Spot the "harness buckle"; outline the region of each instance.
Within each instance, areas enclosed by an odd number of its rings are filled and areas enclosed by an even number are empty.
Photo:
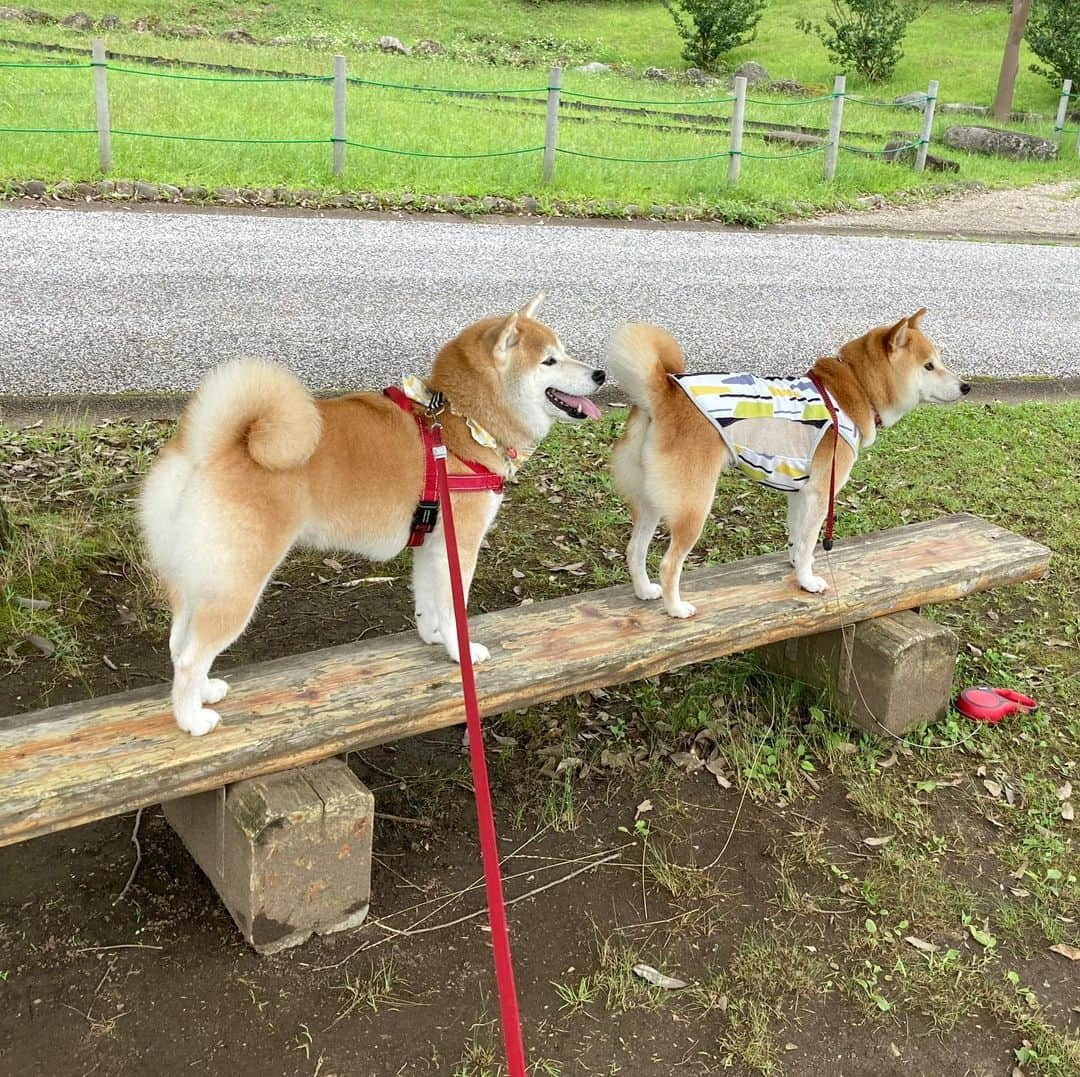
[[[411,526],[411,531],[428,534],[433,531],[438,521],[439,501],[428,501],[420,500],[413,516]]]

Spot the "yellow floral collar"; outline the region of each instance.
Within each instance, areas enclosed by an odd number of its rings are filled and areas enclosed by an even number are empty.
[[[462,415],[447,401],[452,413],[464,419],[474,441],[484,447],[501,454],[509,480],[516,481],[517,470],[531,457],[535,450],[531,448],[525,449],[506,448],[500,445],[494,436],[469,416]],[[426,407],[430,404],[433,393],[422,379],[413,375],[406,375],[402,381],[402,389],[409,399]]]

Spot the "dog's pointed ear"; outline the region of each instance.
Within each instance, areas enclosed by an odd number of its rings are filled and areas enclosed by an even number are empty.
[[[908,319],[908,326],[913,329],[919,329],[923,318],[927,312],[927,308],[921,308]]]
[[[546,297],[545,292],[541,290],[520,309],[518,313],[521,317],[528,318],[533,318],[536,312],[542,304]]]
[[[520,313],[515,313],[507,318],[499,328],[493,351],[493,356],[496,362],[500,364],[506,363],[509,358],[509,353],[519,344],[521,333],[519,323]]]
[[[903,318],[888,330],[886,338],[886,348],[887,352],[890,357],[898,350],[906,345],[908,340],[909,322],[907,318]]]

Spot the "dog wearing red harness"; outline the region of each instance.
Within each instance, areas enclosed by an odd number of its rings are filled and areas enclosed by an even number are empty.
[[[542,294],[510,316],[487,318],[468,327],[439,350],[429,378],[406,378],[403,388],[380,393],[362,392],[319,402],[284,366],[249,359],[225,364],[210,372],[183,413],[176,437],[162,449],[143,486],[139,516],[150,560],[164,586],[171,608],[172,706],[179,727],[195,736],[209,733],[221,719],[212,707],[226,696],[227,682],[209,676],[212,663],[244,630],[273,571],[295,544],[354,553],[383,561],[412,545],[416,624],[423,641],[443,644],[452,660],[459,660],[439,508],[442,497],[452,497],[466,595],[481,542],[501,505],[504,485],[557,421],[600,417],[599,408],[587,398],[604,383],[604,373],[569,357],[554,330],[534,319]],[[437,489],[430,427],[437,421],[448,453],[449,491]],[[473,643],[472,662],[488,658],[487,648]]]

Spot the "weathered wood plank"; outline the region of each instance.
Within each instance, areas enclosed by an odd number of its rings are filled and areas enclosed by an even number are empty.
[[[410,632],[251,666],[234,673],[220,728],[205,738],[192,738],[175,728],[165,688],[157,687],[0,719],[0,846],[253,776],[303,765],[351,749],[404,738],[463,720],[458,669],[446,661],[441,648],[425,646]],[[658,605],[638,602],[629,587],[617,587],[475,617],[472,634],[493,652],[477,676],[482,711],[488,716],[561,697],[572,692],[624,682],[769,643],[1037,577],[1048,568],[1049,549],[971,515],[960,515],[842,541],[819,569],[836,586],[822,597],[800,591],[782,554],[695,570],[684,577],[684,594],[698,606],[697,617],[683,621],[669,619]]]

